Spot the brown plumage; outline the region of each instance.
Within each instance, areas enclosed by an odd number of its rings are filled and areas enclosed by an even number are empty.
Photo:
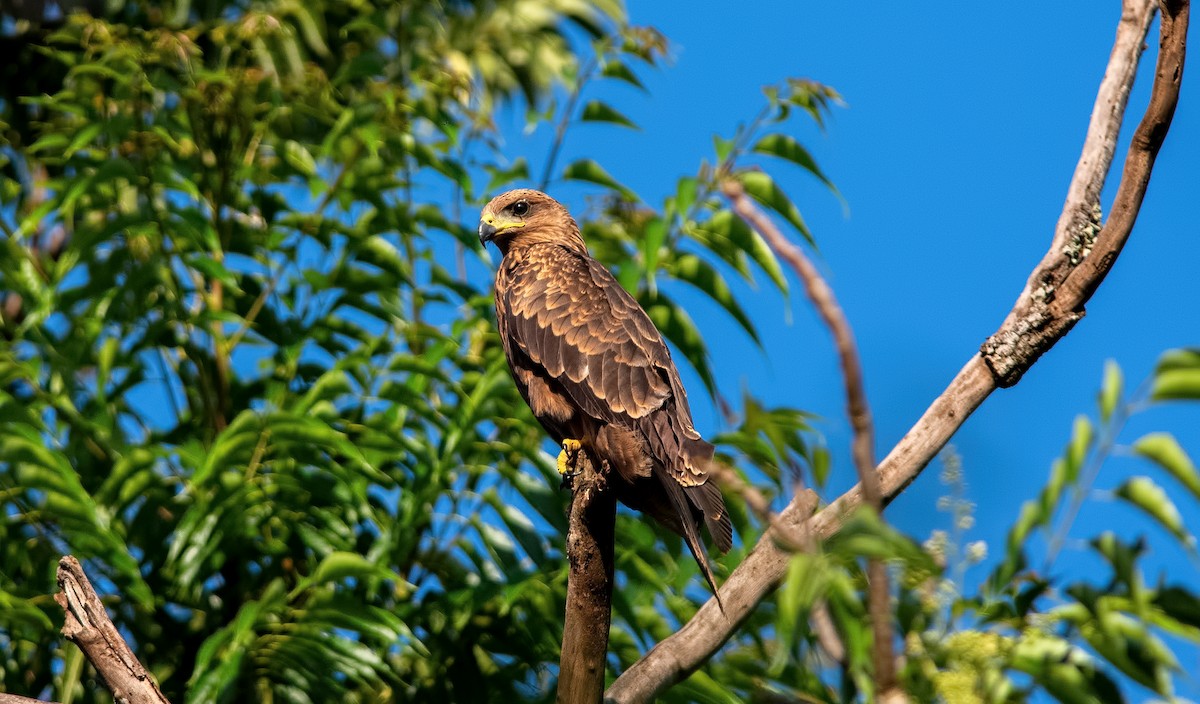
[[[721,493],[708,475],[714,449],[694,429],[685,391],[664,340],[644,311],[603,266],[590,256],[575,221],[561,204],[540,191],[513,190],[496,197],[481,211],[480,242],[493,241],[503,254],[496,280],[495,298],[498,327],[515,383],[536,417],[557,443],[575,438],[616,471],[608,477],[622,503],[648,514],[684,538],[715,594],[716,585],[699,536],[699,524],[705,524],[716,547],[724,553],[732,544],[732,528]]]

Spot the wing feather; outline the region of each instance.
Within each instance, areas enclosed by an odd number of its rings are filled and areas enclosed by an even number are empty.
[[[515,281],[504,289],[507,305],[497,307],[498,315],[508,315],[507,327],[517,346],[534,362],[562,384],[568,396],[588,414],[602,421],[633,428],[638,420],[662,408],[672,398],[675,385],[671,377],[676,374],[661,335],[653,327],[640,307],[603,267],[590,258],[560,247],[543,247],[522,262],[522,271],[512,273]]]

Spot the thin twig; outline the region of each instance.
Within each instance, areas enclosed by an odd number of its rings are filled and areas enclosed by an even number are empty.
[[[722,183],[721,188],[736,214],[765,239],[771,248],[783,257],[801,279],[807,295],[833,336],[841,366],[847,402],[847,411],[853,433],[852,455],[866,504],[882,517],[882,500],[878,478],[875,473],[873,422],[865,392],[861,365],[852,330],[830,287],[801,249],[785,237],[775,225],[748,197],[741,183],[730,177]],[[868,606],[872,621],[874,674],[877,693],[886,693],[896,688],[895,663],[889,581],[883,560],[869,560],[868,565]]]
[[[152,677],[143,667],[109,618],[105,608],[77,560],[69,554],[60,560],[57,575],[60,592],[55,595],[55,600],[64,609],[65,619],[62,634],[76,644],[99,673],[116,701],[132,704],[169,704]]]
[[[756,604],[777,587],[786,570],[790,555],[774,545],[774,530],[769,528],[747,557],[722,585],[723,614],[711,599],[682,628],[654,648],[618,678],[606,693],[608,702],[642,702],[650,700],[707,661],[740,626]],[[1130,189],[1145,190],[1154,157],[1170,124],[1182,74],[1188,19],[1188,1],[1176,0],[1164,6],[1157,71],[1146,115],[1130,147],[1126,167],[1116,199],[1125,209],[1115,208],[1087,259],[1105,263],[1105,268],[1075,268],[1086,279],[1063,290],[1079,292],[1073,308],[1079,312],[1099,281],[1085,280],[1108,272],[1136,216],[1141,197],[1123,193]],[[986,352],[974,355],[880,464],[877,471],[883,505],[887,504],[915,479],[977,407],[1007,379],[994,371],[994,366],[983,360]],[[807,522],[813,535],[824,538],[839,530],[846,515],[863,501],[861,486],[856,486],[812,517],[808,502],[794,500],[778,517],[786,525]],[[1040,347],[1015,345],[1011,353],[1014,364],[1026,368],[1067,332],[1069,326],[1060,325],[1048,330],[1032,329],[1027,333],[1046,336]],[[1118,31],[1118,44],[1138,28],[1123,21]],[[1133,72],[1126,74],[1124,92],[1128,91]],[[1116,140],[1116,135],[1107,133],[1094,138]],[[1109,109],[1098,102],[1096,110]],[[736,611],[729,609],[731,604],[740,605]],[[1127,2],[1127,8],[1140,6]]]
[[[553,169],[565,140],[566,132],[575,109],[582,95],[583,88],[593,77],[599,61],[595,58],[591,58],[580,71],[573,89],[564,108],[561,118],[555,129],[555,135],[543,172],[538,189],[544,191],[546,190],[552,177]]]

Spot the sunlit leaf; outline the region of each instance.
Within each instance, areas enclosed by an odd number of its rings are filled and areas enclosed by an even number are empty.
[[[1099,401],[1101,420],[1106,423],[1112,416],[1121,400],[1123,389],[1123,377],[1120,367],[1112,360],[1108,360],[1105,365],[1104,378],[1101,389]]]
[[[572,163],[565,168],[562,175],[563,179],[584,181],[600,185],[613,190],[629,200],[637,200],[636,194],[618,182],[598,163],[589,159],[582,159]]]
[[[1165,470],[1192,493],[1196,498],[1200,499],[1200,473],[1186,452],[1179,444],[1173,435],[1166,433],[1151,433],[1134,442],[1133,449],[1136,454],[1150,460]]]
[[[816,244],[798,209],[787,195],[779,188],[771,177],[762,171],[746,171],[738,175],[738,179],[742,184],[749,195],[781,216],[811,244]]]
[[[1186,544],[1191,545],[1195,541],[1185,528],[1181,514],[1166,492],[1150,478],[1142,476],[1130,478],[1115,490],[1115,495],[1141,510]]]
[[[753,152],[779,157],[797,165],[815,176],[836,193],[836,189],[833,184],[820,169],[811,155],[796,139],[788,135],[779,133],[774,133],[763,136],[752,148]]]
[[[638,130],[637,124],[608,104],[598,100],[591,100],[584,107],[581,116],[581,121],[598,122],[606,122]]]

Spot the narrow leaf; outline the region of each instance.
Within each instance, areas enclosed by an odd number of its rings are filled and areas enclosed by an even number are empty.
[[[1196,497],[1200,499],[1200,473],[1186,452],[1170,433],[1151,433],[1138,440],[1133,447],[1135,453],[1157,464],[1183,485]]]
[[[807,149],[791,136],[785,134],[773,133],[765,136],[752,147],[753,152],[777,157],[794,163],[815,176],[827,186],[836,193],[837,191],[833,183],[821,170]]]
[[[567,166],[562,177],[567,180],[576,180],[588,182],[603,186],[617,192],[626,199],[634,201],[638,200],[636,195],[629,189],[617,181],[595,161],[590,159],[581,159]]]
[[[285,161],[300,173],[306,177],[312,177],[316,175],[316,163],[311,153],[302,145],[294,140],[287,140],[284,145],[283,156]]]
[[[625,63],[615,60],[609,60],[602,69],[602,73],[605,77],[612,78],[625,82],[645,91],[645,86],[631,69]]]
[[[1194,538],[1188,534],[1178,509],[1163,489],[1147,476],[1137,476],[1129,479],[1115,491],[1115,495],[1141,510],[1173,534],[1181,541],[1190,546],[1194,543]]]
[[[591,122],[607,122],[637,130],[638,126],[630,119],[606,103],[598,100],[592,100],[585,105],[580,120]]]
[[[1106,361],[1103,381],[1099,401],[1101,419],[1106,422],[1110,419],[1120,401],[1123,391],[1123,375],[1119,365],[1112,359]]]
[[[671,275],[694,286],[720,305],[732,316],[755,343],[762,345],[757,331],[749,317],[733,295],[727,283],[716,269],[696,255],[684,254],[677,257],[670,269]]]
[[[799,211],[788,196],[778,187],[770,176],[760,171],[747,171],[739,174],[739,179],[748,194],[763,205],[775,211],[797,230],[810,244],[816,245],[811,234]]]

